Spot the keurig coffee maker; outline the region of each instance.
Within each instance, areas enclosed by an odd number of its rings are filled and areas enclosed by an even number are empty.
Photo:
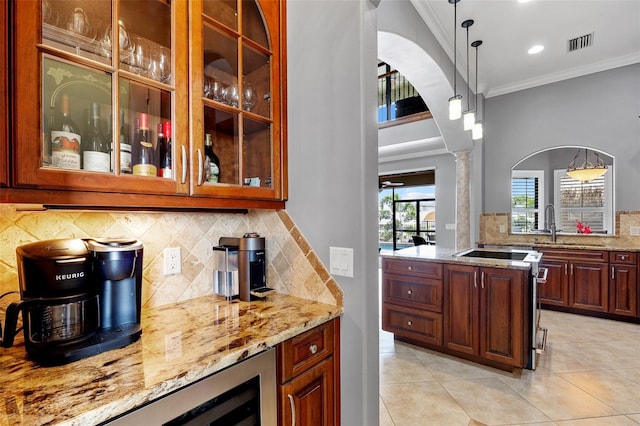
[[[220,237],[219,246],[213,247],[214,253],[214,291],[230,299],[239,297],[243,302],[265,297],[274,290],[267,287],[266,280],[266,262],[265,239],[256,233],[247,233],[242,237]]]
[[[13,344],[18,316],[22,312],[25,349],[29,357],[43,365],[60,365],[112,349],[122,347],[137,340],[141,334],[140,314],[143,255],[143,244],[137,240],[88,238],[84,239],[61,239],[36,242],[20,246],[16,251],[21,301],[8,306],[1,346],[9,347]]]

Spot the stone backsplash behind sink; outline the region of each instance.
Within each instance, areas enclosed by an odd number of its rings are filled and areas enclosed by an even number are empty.
[[[616,226],[615,235],[607,236],[593,234],[561,233],[557,234],[557,244],[561,243],[599,248],[624,249],[640,250],[640,236],[631,235],[631,227],[640,227],[640,211],[621,211],[616,213]],[[491,214],[484,214],[480,216],[479,244],[512,245],[524,245],[551,242],[551,236],[547,234],[510,234],[510,213],[493,213]]]
[[[0,294],[19,290],[16,263],[16,246],[45,239],[89,237],[123,237],[140,239],[144,246],[143,307],[154,307],[202,296],[213,294],[213,282],[212,247],[217,245],[221,236],[239,237],[248,232],[256,232],[266,238],[267,272],[267,285],[279,292],[336,306],[343,306],[343,293],[289,216],[286,211],[260,210],[251,210],[247,213],[171,212],[119,212],[64,210],[32,211],[19,211],[15,205],[0,205]],[[164,276],[162,250],[167,247],[181,247],[182,274]]]

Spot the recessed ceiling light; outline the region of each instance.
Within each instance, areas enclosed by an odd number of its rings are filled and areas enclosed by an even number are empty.
[[[531,1],[529,0],[518,0],[519,3],[525,3]]]
[[[543,49],[544,51],[544,46],[540,45],[533,45],[528,51],[528,53],[532,55],[535,54],[540,53]]]

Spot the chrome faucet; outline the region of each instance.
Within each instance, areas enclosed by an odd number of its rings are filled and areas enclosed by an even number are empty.
[[[545,225],[545,229],[550,229],[551,232],[552,242],[556,242],[556,233],[555,214],[555,210],[553,204],[548,204],[545,208],[544,217]],[[548,220],[548,215],[549,209],[551,212],[551,218],[549,222]]]

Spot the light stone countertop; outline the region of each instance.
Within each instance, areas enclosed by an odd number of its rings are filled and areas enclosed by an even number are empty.
[[[218,296],[208,296],[142,311],[142,335],[140,340],[120,349],[116,349],[62,366],[42,367],[26,359],[22,335],[14,347],[0,350],[1,388],[0,425],[36,425],[47,424],[88,425],[98,423],[135,408],[261,352],[303,332],[343,314],[343,308],[280,294],[273,294],[264,301],[248,302],[235,301],[229,302]]]
[[[462,257],[458,257],[454,256],[455,250],[439,247],[436,245],[421,245],[393,251],[381,251],[379,256],[383,257],[397,259],[406,259],[422,261],[431,261],[439,263],[466,264],[467,265],[529,270],[532,266],[527,262],[501,259]],[[511,249],[505,248],[498,251],[514,251]]]

